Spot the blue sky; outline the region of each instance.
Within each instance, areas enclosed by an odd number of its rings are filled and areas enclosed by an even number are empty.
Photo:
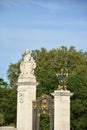
[[[0,61],[0,77],[5,78],[3,79],[7,80],[6,75],[8,67],[11,63],[16,63],[21,58],[22,54],[27,48],[31,51],[32,50],[39,49],[43,47],[49,50],[54,48],[58,48],[63,45],[67,47],[74,46],[75,46],[77,50],[80,50],[87,51],[87,0],[0,0]]]

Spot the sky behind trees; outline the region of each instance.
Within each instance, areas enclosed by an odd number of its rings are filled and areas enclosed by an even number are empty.
[[[42,47],[46,48],[49,50],[54,48],[58,48],[63,45],[68,47],[72,46],[72,45],[76,47],[77,50],[80,50],[87,51],[87,1],[85,0],[14,0],[0,0],[0,60],[1,58],[0,67],[0,77],[6,79],[6,74],[8,67],[9,63],[16,63],[21,58],[22,54],[27,48],[31,50],[39,49]]]

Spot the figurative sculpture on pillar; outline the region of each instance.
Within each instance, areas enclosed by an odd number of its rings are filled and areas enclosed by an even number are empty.
[[[60,72],[57,74],[56,75],[58,78],[58,90],[66,90],[67,89],[66,82],[66,77],[68,77],[68,70],[66,68],[62,68]]]
[[[36,64],[34,59],[33,58],[32,56],[31,58],[30,51],[28,50],[26,50],[24,54],[23,60],[20,65],[20,70],[21,72],[19,78],[35,78],[34,73],[34,69],[36,68]]]
[[[18,90],[17,97],[17,130],[32,130],[32,125],[33,127],[32,120],[33,120],[32,113],[32,101],[35,100],[36,100],[36,89],[37,83],[36,78],[34,74],[34,69],[36,68],[36,64],[35,61],[31,55],[29,50],[27,49],[24,54],[23,57],[23,59],[20,64],[20,74],[18,78],[18,85],[17,92]]]

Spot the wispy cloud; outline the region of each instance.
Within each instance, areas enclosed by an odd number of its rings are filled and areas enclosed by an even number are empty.
[[[61,3],[54,0],[55,1],[49,1],[49,0],[44,2],[43,0],[41,1],[33,1],[31,2],[43,8],[50,9],[58,10],[65,9],[63,8],[65,7],[61,6]]]
[[[3,7],[7,7],[8,8],[13,6],[16,7],[17,6],[30,4],[32,1],[33,0],[0,0],[0,6]]]
[[[62,3],[62,2],[58,0],[59,1],[52,0],[54,1],[49,0],[43,1],[45,0],[0,0],[0,5],[3,6],[7,6],[8,7],[13,6],[17,6],[23,4],[28,4],[28,5],[30,4],[34,4],[44,8],[53,9],[60,9],[65,8],[61,5]],[[63,3],[65,3],[64,0]]]
[[[0,6],[2,7],[6,7],[19,6],[23,5],[28,6],[32,4],[32,5],[36,5],[43,8],[51,10],[51,11],[62,10],[74,9],[78,7],[78,8],[82,9],[83,8],[87,8],[87,1],[83,0],[83,2],[79,0],[80,1],[76,0],[0,0]]]
[[[85,8],[86,10],[87,6],[87,1],[83,0],[83,1],[78,0],[80,1],[76,0],[34,0],[30,1],[34,4],[35,4],[43,8],[45,8],[51,10],[62,10],[75,9],[79,8],[80,9],[84,9]]]
[[[49,2],[49,0],[46,2],[42,1],[44,0],[41,1],[37,0],[38,1],[34,0],[0,0],[0,6],[5,7],[18,6],[24,4],[28,6],[30,4],[38,5],[39,6],[45,8],[56,8],[56,6],[53,1],[53,3],[51,2]]]
[[[2,30],[5,28],[9,28],[7,29],[14,28],[20,28],[18,29],[25,28],[29,28],[27,29],[32,28],[40,28],[48,30],[49,29],[53,29],[51,30],[56,29],[61,29],[59,28],[64,29],[71,30],[69,29],[76,30],[87,30],[87,22],[79,18],[80,19],[76,19],[72,20],[74,19],[70,19],[68,18],[67,20],[67,18],[63,20],[60,19],[59,21],[58,19],[54,20],[51,19],[47,20],[40,20],[40,19],[33,21],[35,20],[31,21],[32,20],[26,20],[26,19],[21,22],[21,20],[16,21],[14,20],[13,22],[13,19],[11,23],[11,20],[9,25],[9,21],[4,22],[0,23],[0,33],[2,28]]]

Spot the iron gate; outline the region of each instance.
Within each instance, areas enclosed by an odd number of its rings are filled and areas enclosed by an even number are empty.
[[[41,114],[48,114],[49,116],[50,122],[50,126],[49,130],[54,130],[54,99],[52,97],[45,94],[40,97],[35,101],[33,101],[33,130],[40,130],[40,118]]]

